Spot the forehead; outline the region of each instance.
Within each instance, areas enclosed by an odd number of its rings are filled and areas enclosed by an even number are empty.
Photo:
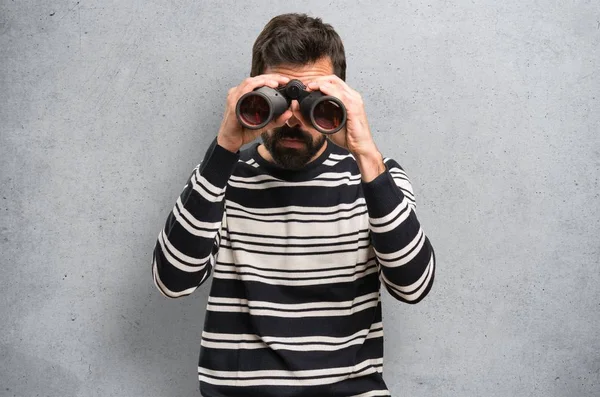
[[[305,84],[317,77],[331,75],[333,74],[333,66],[329,57],[318,59],[315,63],[303,65],[280,65],[267,67],[264,74],[269,74],[273,73],[282,75],[290,78],[291,79],[297,79],[301,81]]]

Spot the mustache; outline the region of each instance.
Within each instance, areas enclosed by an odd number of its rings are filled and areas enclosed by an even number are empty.
[[[273,137],[275,140],[279,140],[287,138],[292,139],[297,139],[301,140],[305,142],[310,142],[311,138],[309,134],[298,128],[286,126],[288,125],[283,126],[275,129],[274,132]]]

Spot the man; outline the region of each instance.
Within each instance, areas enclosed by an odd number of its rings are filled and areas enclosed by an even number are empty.
[[[251,77],[228,91],[225,114],[217,135],[200,166],[195,168],[160,233],[153,257],[153,278],[160,292],[171,298],[189,295],[213,274],[201,343],[199,374],[201,395],[210,397],[235,396],[386,396],[390,394],[383,380],[383,334],[380,293],[381,284],[398,300],[416,304],[429,292],[434,278],[435,254],[417,219],[412,187],[404,171],[394,160],[383,157],[373,141],[360,95],[345,83],[345,59],[343,43],[331,26],[306,15],[288,14],[275,17],[267,24],[253,46]],[[289,109],[261,130],[245,130],[236,118],[235,105],[242,95],[264,85],[274,88],[287,84],[292,79],[298,79],[311,89],[340,98],[347,110],[347,125],[328,139],[303,118],[296,100]],[[261,136],[264,141],[240,152],[241,147]]]

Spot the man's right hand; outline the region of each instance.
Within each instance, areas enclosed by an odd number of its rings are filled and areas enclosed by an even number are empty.
[[[292,116],[292,112],[289,108],[281,115],[262,128],[257,130],[251,130],[243,127],[236,118],[236,106],[239,99],[245,94],[263,86],[268,86],[274,89],[286,84],[291,80],[287,77],[276,74],[266,74],[245,79],[241,84],[228,90],[225,113],[217,137],[217,143],[221,146],[230,151],[235,153],[245,144],[252,142],[264,131],[278,127],[283,126],[288,119]]]

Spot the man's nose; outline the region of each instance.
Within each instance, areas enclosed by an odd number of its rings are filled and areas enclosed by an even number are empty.
[[[290,108],[292,111],[293,115],[288,119],[286,123],[289,127],[293,127],[298,126],[298,125],[303,126],[303,122],[298,101],[294,100],[293,100],[291,105]]]

